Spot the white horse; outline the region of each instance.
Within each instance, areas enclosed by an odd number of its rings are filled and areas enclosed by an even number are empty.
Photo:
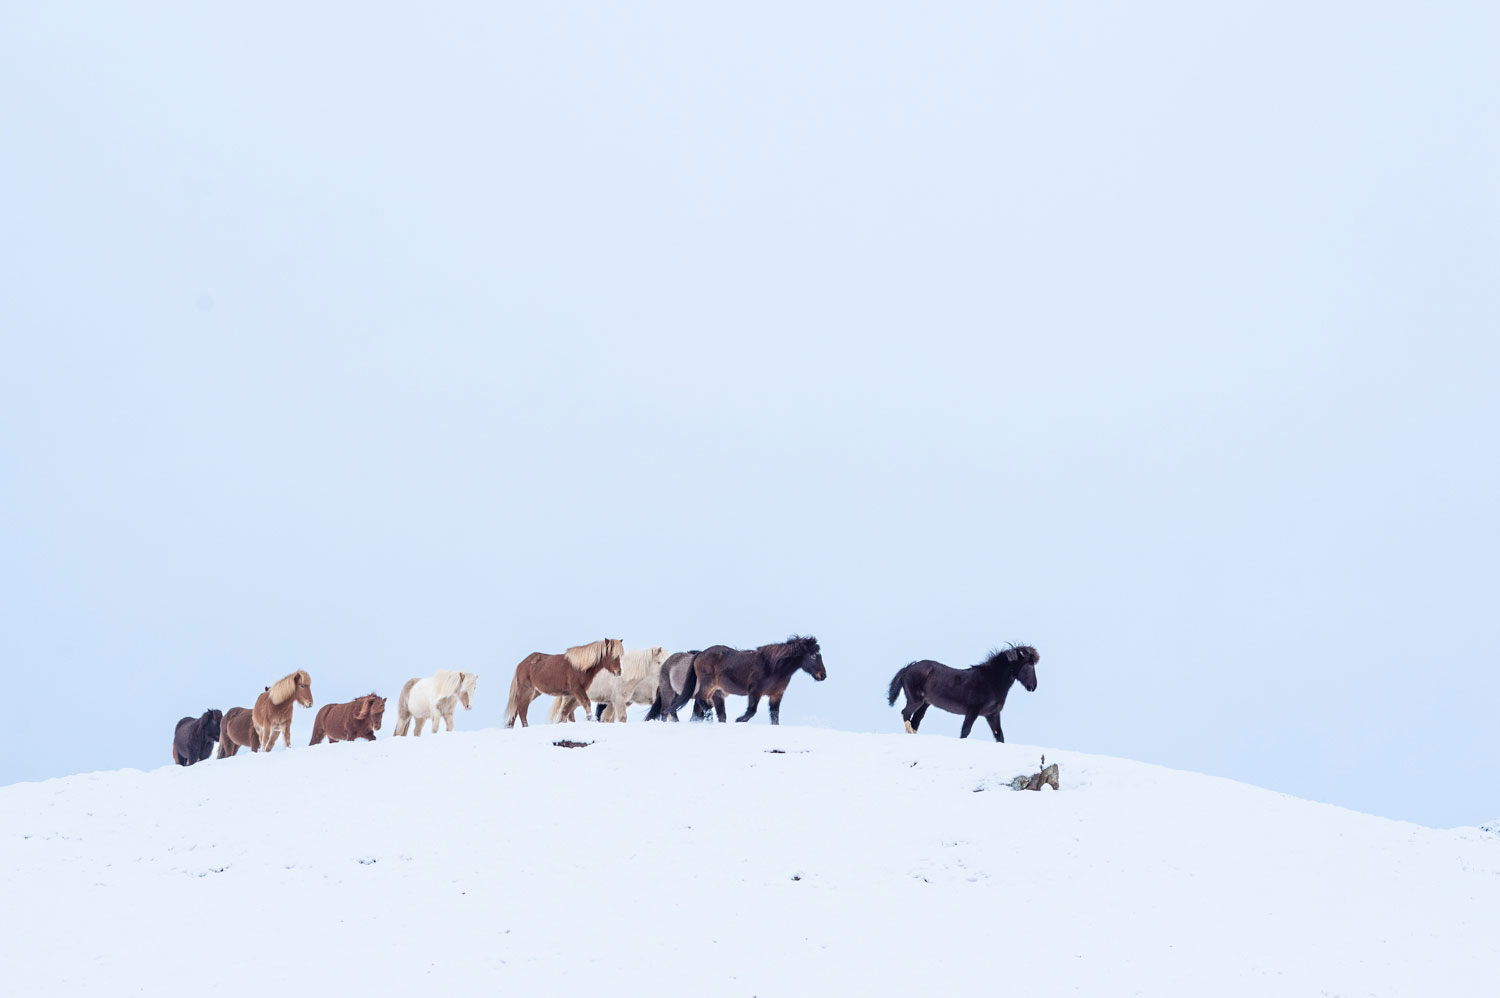
[[[448,670],[439,670],[434,676],[426,678],[412,678],[403,687],[398,701],[397,718],[394,735],[407,735],[412,719],[416,719],[415,735],[420,736],[425,722],[430,721],[433,734],[439,730],[439,720],[445,721],[448,732],[454,730],[454,713],[459,702],[467,710],[472,709],[472,699],[477,681],[477,674]]]
[[[626,650],[621,658],[621,674],[616,676],[605,671],[599,672],[588,687],[588,694],[591,700],[598,704],[601,711],[600,720],[626,722],[626,707],[630,704],[652,704],[656,697],[662,664],[669,654],[661,645]],[[549,719],[554,723],[573,720],[574,711],[580,706],[574,696],[555,697]]]

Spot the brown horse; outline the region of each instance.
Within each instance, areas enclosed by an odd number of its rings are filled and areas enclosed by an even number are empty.
[[[299,670],[273,683],[258,697],[252,710],[252,722],[260,742],[259,751],[270,752],[279,733],[285,747],[290,748],[290,729],[294,705],[299,703],[306,708],[314,704],[310,688],[310,677],[306,671]]]
[[[335,704],[325,704],[316,714],[310,745],[318,745],[326,736],[331,743],[359,739],[376,740],[375,732],[380,729],[386,699],[372,693],[347,703]]]
[[[586,719],[593,720],[593,707],[588,694],[588,686],[602,669],[616,676],[621,674],[622,641],[618,639],[603,639],[589,644],[570,648],[563,654],[532,653],[518,664],[511,686],[507,709],[506,727],[512,727],[518,716],[524,728],[528,726],[527,708],[536,697],[543,694],[562,697],[571,695],[584,708]]]
[[[793,635],[785,642],[763,645],[752,651],[734,649],[721,645],[711,647],[697,654],[692,661],[698,705],[705,712],[711,704],[720,722],[726,721],[725,694],[745,695],[750,699],[745,713],[735,720],[743,723],[755,715],[761,695],[768,697],[771,725],[779,724],[779,709],[784,692],[793,674],[800,669],[805,670],[818,682],[827,678],[817,638]],[[692,689],[686,689],[679,696],[693,696]]]
[[[252,721],[252,712],[251,708],[235,707],[224,713],[220,728],[219,745],[217,758],[221,759],[235,755],[241,746],[249,747],[253,753],[259,750],[259,740]]]

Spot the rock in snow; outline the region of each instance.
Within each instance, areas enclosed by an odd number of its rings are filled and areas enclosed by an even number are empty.
[[[589,724],[590,751],[558,752],[549,726],[320,746],[156,770],[97,773],[0,789],[0,980],[4,994],[185,995],[322,994],[737,995],[986,993],[1032,995],[1423,995],[1481,993],[1500,980],[1500,839],[1469,829],[1439,831],[1321,805],[1216,778],[1061,750],[923,735],[862,735],[786,725]],[[992,793],[1044,752],[1066,774],[1060,793]]]

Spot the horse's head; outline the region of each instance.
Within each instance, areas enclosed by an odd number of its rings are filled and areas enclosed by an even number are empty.
[[[1028,692],[1034,692],[1037,687],[1037,681],[1035,666],[1039,660],[1039,654],[1032,646],[1014,646],[1006,651],[1006,655],[1014,664],[1016,678],[1021,682]]]
[[[297,702],[301,705],[309,708],[313,706],[313,699],[310,688],[310,676],[303,670],[295,674],[296,682],[294,695]]]
[[[477,681],[477,674],[460,672],[460,683],[457,695],[465,710],[472,709],[472,698]]]
[[[205,736],[216,741],[220,735],[222,720],[222,712],[216,709],[209,709],[201,716],[200,720]]]
[[[370,694],[362,699],[360,704],[355,713],[355,718],[361,720],[369,720],[372,730],[378,731],[381,725],[386,702],[386,698]]]
[[[821,650],[816,638],[810,636],[806,637],[795,636],[787,642],[791,654],[799,656],[800,661],[799,666],[816,680],[820,682],[826,679],[827,674],[821,655]]]
[[[649,669],[653,671],[658,671],[665,661],[670,656],[665,648],[661,646],[653,646],[651,652]]]
[[[614,675],[621,675],[622,670],[623,642],[619,639],[608,639],[605,643],[606,647],[603,653],[604,659],[603,663],[605,670]]]

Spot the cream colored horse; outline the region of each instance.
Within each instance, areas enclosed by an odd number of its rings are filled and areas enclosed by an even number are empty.
[[[416,721],[415,736],[420,736],[425,723],[430,721],[433,734],[439,731],[439,720],[446,722],[447,731],[453,731],[456,707],[461,703],[465,710],[472,709],[472,699],[477,681],[477,674],[448,670],[439,670],[433,677],[413,678],[403,686],[398,700],[397,721],[393,734],[399,736],[408,734],[413,717]]]
[[[657,693],[661,667],[669,654],[661,645],[627,650],[621,658],[621,674],[617,676],[606,672],[599,672],[588,687],[589,698],[604,707],[600,720],[626,722],[626,709],[629,704],[652,704]],[[581,705],[571,696],[555,697],[549,719],[554,723],[573,720],[574,711]]]

